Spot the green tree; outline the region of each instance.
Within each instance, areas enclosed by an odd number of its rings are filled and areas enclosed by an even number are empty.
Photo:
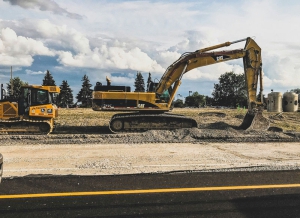
[[[149,92],[150,85],[152,81],[151,75],[150,71],[148,76],[147,83],[147,90],[145,91]]]
[[[197,107],[204,106],[205,104],[205,96],[198,93],[199,92],[194,92],[191,96],[187,96],[185,99],[185,104],[188,106],[193,107]]]
[[[145,92],[145,85],[143,76],[142,76],[141,72],[137,72],[137,73],[134,86],[135,88],[135,92]]]
[[[184,104],[182,100],[180,99],[176,99],[178,100],[174,101],[174,107],[181,108],[185,107],[184,106]]]
[[[57,105],[61,107],[70,107],[68,106],[73,105],[73,96],[72,92],[73,92],[71,88],[70,88],[68,83],[67,80],[63,80],[61,85],[60,86],[60,90],[61,88],[60,94],[58,96],[57,101]]]
[[[206,96],[205,97],[205,105],[210,106],[214,105],[214,99],[212,97]]]
[[[225,72],[227,73],[221,75],[219,78],[219,82],[218,84],[214,84],[214,90],[212,94],[214,100],[217,105],[221,106],[236,107],[237,105],[242,106],[247,106],[247,94],[245,80],[245,76],[242,74],[236,74],[233,72]]]
[[[43,81],[42,85],[45,86],[56,86],[55,82],[49,70],[47,70],[47,71],[43,80]]]
[[[91,107],[92,105],[92,92],[93,90],[91,88],[92,86],[89,81],[88,76],[84,75],[81,81],[84,83],[82,83],[82,87],[81,89],[77,95],[76,98],[78,101],[79,102],[81,102],[83,107]]]
[[[296,89],[291,89],[290,92],[293,92],[297,94],[300,94],[300,88],[294,88]]]
[[[29,85],[28,84],[27,82],[23,82],[19,77],[15,77],[11,79],[10,78],[10,83],[7,83],[7,87],[8,95],[12,98],[18,99],[20,97],[21,93],[21,86],[25,85]],[[13,92],[11,89],[11,82],[12,84],[13,88]]]

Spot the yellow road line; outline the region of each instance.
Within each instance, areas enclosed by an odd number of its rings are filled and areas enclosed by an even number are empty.
[[[179,188],[161,189],[157,189],[135,190],[127,190],[105,191],[83,192],[76,192],[54,193],[48,193],[30,194],[26,194],[4,195],[0,195],[0,199],[4,199],[27,198],[34,198],[53,197],[57,197],[80,196],[103,195],[108,195],[131,194],[136,194],[159,193],[181,192],[208,191],[224,191],[237,190],[260,189],[268,189],[291,188],[300,188],[300,184],[280,184],[276,185],[262,185],[240,186],[234,186],[212,187],[208,187],[186,188]]]

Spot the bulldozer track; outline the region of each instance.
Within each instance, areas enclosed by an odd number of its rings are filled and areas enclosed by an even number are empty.
[[[42,120],[22,119],[24,120],[1,120],[0,123],[0,135],[26,135],[30,134],[39,135],[46,135],[52,132],[54,128],[49,121],[43,120]]]

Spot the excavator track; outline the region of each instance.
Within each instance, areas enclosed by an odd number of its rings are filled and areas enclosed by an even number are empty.
[[[183,128],[190,128],[197,127],[197,123],[194,119],[183,116],[183,115],[163,113],[164,114],[151,114],[129,113],[125,113],[123,114],[117,114],[112,117],[109,124],[109,128],[113,133],[128,132],[143,132],[149,130],[169,130]]]
[[[36,120],[25,119],[21,120],[1,120],[0,123],[0,134],[19,135],[35,134],[42,135],[46,135],[52,132],[54,127],[53,126],[49,121],[43,120]]]

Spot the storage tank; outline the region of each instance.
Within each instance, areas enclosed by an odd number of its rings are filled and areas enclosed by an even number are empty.
[[[268,112],[282,112],[282,93],[280,92],[272,92],[268,94],[267,109]]]
[[[298,110],[298,94],[291,92],[287,92],[283,94],[283,111],[286,112],[294,112]]]

